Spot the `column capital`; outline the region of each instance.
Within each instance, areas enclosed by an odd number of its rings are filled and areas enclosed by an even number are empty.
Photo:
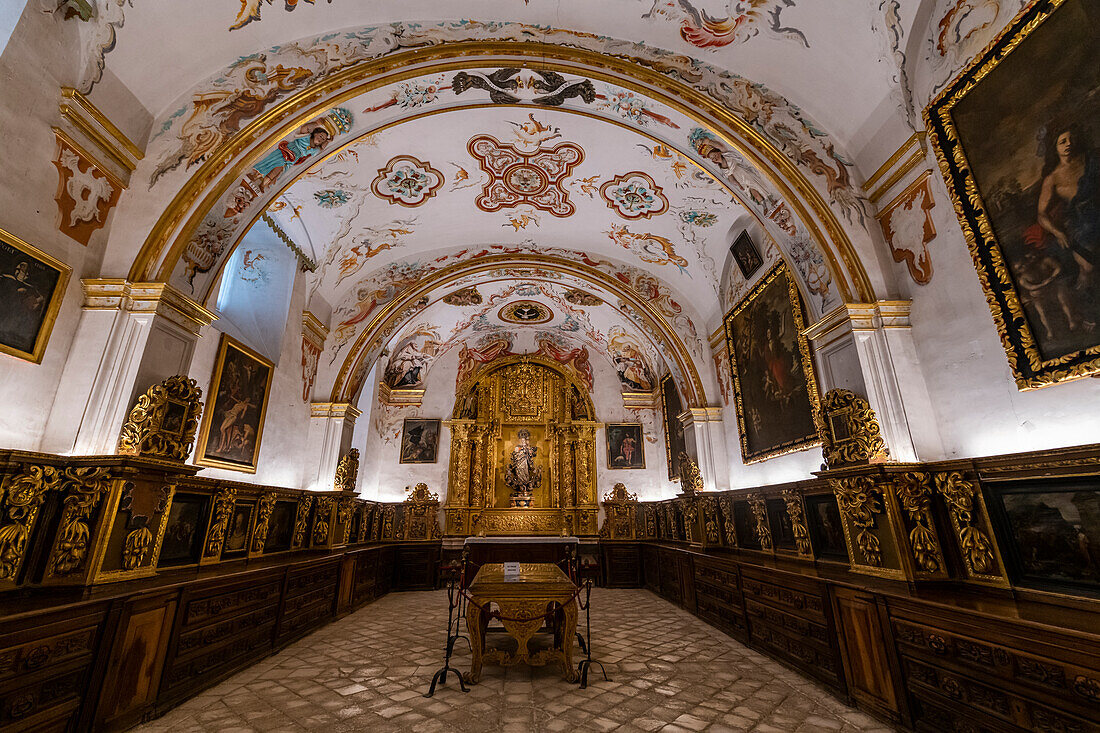
[[[848,331],[869,331],[881,328],[909,328],[910,322],[911,300],[883,300],[872,303],[845,303],[832,310],[816,322],[802,330],[803,335],[810,339],[819,341],[828,336],[835,338]]]
[[[313,402],[311,405],[311,418],[347,418],[353,421],[361,415],[361,411],[353,405],[349,403]]]
[[[80,280],[84,298],[82,306],[84,310],[112,310],[159,315],[190,333],[198,335],[201,328],[217,320],[217,315],[167,283],[134,283],[124,279],[89,278]]]

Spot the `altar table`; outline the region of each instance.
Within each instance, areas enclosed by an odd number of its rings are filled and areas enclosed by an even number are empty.
[[[512,666],[523,663],[536,666],[559,662],[564,680],[572,682],[578,678],[571,659],[579,609],[577,587],[559,567],[550,563],[520,563],[520,574],[516,580],[505,580],[503,562],[483,565],[468,588],[469,597],[466,618],[473,656],[470,673],[464,676],[467,682],[478,683],[484,663]],[[500,619],[506,631],[518,644],[514,654],[498,649],[485,650],[485,634],[490,618],[490,603],[499,609]],[[545,621],[555,630],[553,647],[531,654],[527,644]]]

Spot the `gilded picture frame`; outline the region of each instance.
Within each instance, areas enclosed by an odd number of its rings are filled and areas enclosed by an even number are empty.
[[[820,403],[808,340],[803,333],[805,326],[801,296],[786,264],[781,261],[761,278],[753,288],[725,317],[724,324],[729,356],[740,442],[743,462],[749,464],[822,444],[815,419]],[[761,429],[759,420],[767,412],[769,430]],[[776,376],[783,376],[788,384],[777,384]]]
[[[1095,37],[1100,11],[1099,0],[1036,0],[1023,9],[996,39],[923,110],[930,139],[1016,383],[1022,391],[1100,373],[1100,332],[1085,328],[1100,312],[1098,289],[1100,258],[1090,245],[1088,231],[1097,227],[1094,200],[1082,223],[1074,202],[1096,183],[1080,182],[1095,178],[1100,155],[1089,148],[1088,139],[1100,137],[1099,71],[1095,63]]]
[[[403,422],[399,452],[399,463],[403,464],[426,463],[435,463],[438,459],[438,449],[441,432],[441,419],[406,418]]]
[[[5,230],[0,229],[0,302],[4,303],[5,311],[0,319],[0,352],[37,364],[41,362],[60,309],[72,270],[69,266]]]
[[[610,423],[605,426],[605,439],[607,451],[607,468],[612,470],[619,469],[645,469],[644,446],[645,442],[641,423]]]
[[[223,468],[248,473],[256,472],[275,364],[226,334],[222,334],[210,384],[208,407],[204,412],[195,459],[195,465]]]

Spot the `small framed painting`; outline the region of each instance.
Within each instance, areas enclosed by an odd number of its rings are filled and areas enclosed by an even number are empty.
[[[201,532],[206,523],[206,514],[209,497],[197,494],[177,493],[173,498],[169,511],[169,515],[158,561],[158,567],[197,563],[200,555]]]
[[[225,536],[222,554],[223,558],[238,556],[243,556],[247,550],[254,507],[254,503],[238,503],[234,505]]]
[[[36,363],[41,361],[71,273],[72,268],[0,228],[0,305],[0,352]]]
[[[747,281],[762,266],[763,260],[755,244],[752,240],[747,230],[743,230],[731,246],[731,252],[743,276]]]
[[[805,498],[808,526],[811,538],[812,546],[818,559],[832,560],[848,563],[849,558],[843,530],[843,526],[836,497],[832,492],[824,494],[807,495]]]
[[[410,418],[404,420],[400,452],[400,463],[436,463],[441,422],[437,419],[422,419]]]
[[[644,441],[640,424],[608,424],[606,428],[607,454],[607,465],[609,469],[645,469],[644,450]]]
[[[255,473],[274,368],[272,363],[234,339],[223,334],[208,395],[214,395],[204,416],[195,463],[199,465],[224,468],[251,473]]]

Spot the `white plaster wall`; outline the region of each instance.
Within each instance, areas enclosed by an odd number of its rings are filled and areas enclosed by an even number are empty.
[[[306,439],[309,431],[310,405],[302,400],[302,383],[300,357],[301,341],[301,318],[288,318],[279,363],[274,372],[261,441],[257,471],[253,474],[217,468],[202,468],[199,476],[229,479],[242,482],[298,488],[308,486],[316,470],[317,456],[308,450]],[[212,396],[210,391],[214,365],[221,336],[216,322],[204,328],[196,345],[189,375],[196,380],[203,391],[203,402],[208,408]],[[290,313],[300,313],[304,303],[305,280],[300,273],[296,279],[290,305]]]

